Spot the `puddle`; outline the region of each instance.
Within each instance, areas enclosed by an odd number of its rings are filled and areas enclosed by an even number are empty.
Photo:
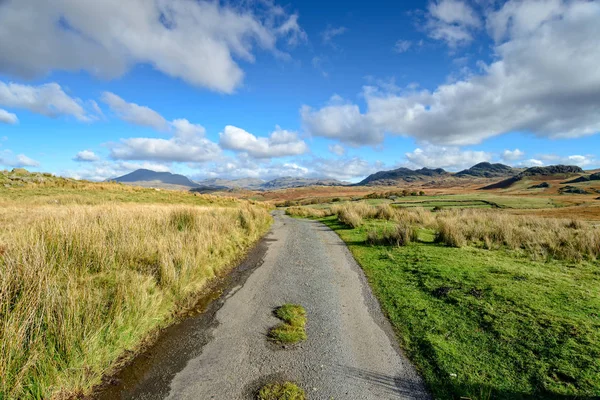
[[[114,375],[104,378],[102,384],[97,387],[88,399],[106,400],[125,399],[163,399],[169,395],[170,383],[174,376],[185,367],[188,361],[200,355],[204,346],[212,340],[212,333],[218,322],[215,317],[217,312],[229,297],[242,288],[245,282],[252,272],[261,265],[269,243],[275,240],[264,238],[255,246],[238,266],[225,276],[217,278],[213,281],[206,295],[201,298],[183,320],[161,331],[158,338],[152,345]]]

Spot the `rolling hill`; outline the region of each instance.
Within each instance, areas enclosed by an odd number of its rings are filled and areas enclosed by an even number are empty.
[[[575,174],[584,174],[584,170],[577,166],[559,165],[553,165],[555,166],[541,167],[531,167],[509,178],[493,184],[482,187],[481,190],[504,189],[510,188],[512,186],[516,183],[527,178],[531,178],[539,180],[541,178],[566,178]]]
[[[158,172],[146,169],[138,169],[128,174],[108,180],[111,181],[123,183],[136,186],[161,188],[170,189],[189,189],[199,187],[199,185],[185,176],[168,172]]]
[[[449,177],[453,175],[443,169],[439,168],[436,169],[424,168],[416,170],[412,170],[408,168],[398,168],[398,169],[386,171],[379,171],[369,176],[357,184],[357,186],[361,186],[366,185],[370,186],[374,185],[393,186],[402,183],[408,183],[418,181],[432,180],[432,178]]]
[[[492,164],[488,162],[482,162],[475,165],[470,168],[463,170],[455,174],[455,176],[460,177],[471,177],[490,178],[505,177],[512,176],[519,173],[519,170],[503,164],[498,163]]]

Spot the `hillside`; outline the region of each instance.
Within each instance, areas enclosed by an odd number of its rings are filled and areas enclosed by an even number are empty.
[[[146,169],[138,169],[128,174],[118,177],[110,179],[108,180],[111,181],[118,182],[136,186],[162,188],[169,189],[188,189],[200,186],[185,176],[168,172],[158,172]]]
[[[516,183],[527,178],[533,178],[537,179],[542,178],[565,178],[577,174],[581,174],[585,172],[579,166],[557,165],[553,166],[543,167],[532,167],[525,170],[512,177],[496,183],[482,187],[481,190],[501,189],[505,189],[509,188]]]
[[[206,179],[201,181],[197,181],[197,183],[200,187],[207,188],[216,188],[235,189],[240,188],[253,190],[260,189],[265,182],[264,180],[253,178],[247,178],[231,180],[218,178],[214,178],[210,179]]]
[[[356,185],[367,185],[371,186],[373,185],[392,186],[404,182],[411,182],[429,180],[433,178],[446,177],[452,176],[451,174],[440,168],[435,169],[425,168],[414,170],[402,167],[394,170],[384,171],[380,171],[370,175]]]
[[[311,186],[341,186],[345,185],[345,183],[335,179],[321,178],[323,179],[315,178],[307,178],[285,177],[281,177],[268,181],[261,185],[261,189],[268,190],[289,188]]]
[[[461,171],[455,174],[455,176],[460,177],[473,177],[488,178],[505,177],[512,176],[518,173],[518,170],[506,165],[498,163],[492,164],[488,162],[482,162],[469,168]]]

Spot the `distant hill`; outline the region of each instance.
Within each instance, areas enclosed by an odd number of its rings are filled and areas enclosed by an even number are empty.
[[[330,179],[306,178],[284,177],[280,177],[282,178],[277,178],[262,184],[260,188],[267,190],[279,189],[296,187],[315,186],[342,186],[347,184],[335,179]]]
[[[412,182],[416,181],[431,180],[432,178],[452,176],[452,175],[443,169],[439,168],[436,169],[424,168],[416,170],[412,170],[408,168],[398,168],[398,169],[386,171],[380,171],[370,175],[362,181],[356,184],[360,186],[365,185],[376,185],[391,186],[396,185],[401,182]]]
[[[246,189],[260,189],[265,182],[264,180],[253,178],[247,178],[231,180],[224,179],[218,178],[214,178],[210,179],[206,179],[201,181],[197,181],[198,185],[202,187],[224,188],[231,189],[241,188]]]
[[[470,168],[463,170],[455,174],[455,176],[460,177],[473,177],[490,178],[505,177],[512,176],[518,173],[520,171],[508,166],[503,164],[497,163],[493,164],[488,162],[482,162],[475,165]]]
[[[177,188],[181,189],[186,188],[188,189],[200,186],[185,176],[168,172],[158,172],[146,169],[138,169],[128,174],[108,180],[110,181],[119,182],[138,186],[162,188]]]
[[[194,191],[201,191],[220,190],[227,189],[270,190],[298,187],[313,186],[341,186],[346,184],[346,183],[333,179],[321,178],[323,179],[315,178],[281,177],[266,182],[262,180],[250,178],[234,180],[214,179],[203,180],[198,182],[199,188]]]
[[[510,187],[514,184],[528,177],[553,177],[557,178],[564,177],[571,175],[584,173],[583,169],[577,166],[559,165],[543,167],[532,167],[525,170],[514,176],[504,180],[481,188],[481,190],[501,189],[505,189]]]

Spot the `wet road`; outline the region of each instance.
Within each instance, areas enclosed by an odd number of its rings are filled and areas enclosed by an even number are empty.
[[[248,257],[251,263],[220,299],[211,304],[206,312],[185,322],[157,343],[157,347],[144,356],[143,368],[132,368],[128,377],[104,394],[104,398],[144,399],[253,399],[262,384],[276,380],[292,380],[305,389],[309,399],[429,399],[419,376],[398,348],[391,327],[382,314],[361,270],[340,238],[323,224],[313,221],[293,219],[278,213],[271,231],[260,248]],[[282,348],[266,341],[267,330],[281,322],[272,315],[274,308],[285,303],[297,303],[306,307],[308,339],[299,345]]]

